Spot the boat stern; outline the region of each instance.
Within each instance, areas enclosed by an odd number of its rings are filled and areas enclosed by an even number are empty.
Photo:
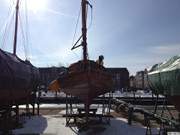
[[[56,92],[60,90],[60,85],[57,79],[53,81],[52,81],[48,87],[48,90],[51,91]]]

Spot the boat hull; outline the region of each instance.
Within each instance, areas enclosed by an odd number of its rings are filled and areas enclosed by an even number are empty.
[[[81,72],[77,74],[75,73],[73,73],[68,75],[62,79],[59,79],[60,84],[62,87],[62,91],[66,93],[71,95],[76,96],[83,100],[83,101],[89,103],[90,105],[93,99],[94,98],[98,96],[106,93],[110,91],[111,89],[111,81],[108,75],[98,72]]]
[[[16,56],[10,53],[0,50],[0,95],[0,106],[4,106],[8,105],[19,104],[23,100],[27,99],[31,97],[32,91],[36,90],[37,86],[39,82],[39,73],[38,69],[34,67],[31,63],[27,61],[23,61]]]
[[[91,104],[93,99],[112,90],[113,84],[112,77],[105,69],[105,68],[92,61],[88,61],[88,62],[84,64],[83,61],[81,61],[71,65],[68,72],[58,78],[55,82],[59,84],[58,85],[59,89],[69,95],[75,96],[81,99],[84,103],[89,105]]]

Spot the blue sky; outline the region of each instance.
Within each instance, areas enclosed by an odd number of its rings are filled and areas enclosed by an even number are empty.
[[[93,13],[92,24],[88,32],[88,42],[89,58],[96,60],[99,55],[103,54],[105,58],[104,62],[106,67],[127,67],[131,74],[165,60],[175,55],[180,54],[180,0],[90,0],[93,6]],[[44,3],[44,7],[40,10],[35,11],[28,9],[28,25],[25,22],[24,10],[21,11],[21,24],[25,33],[27,26],[28,26],[28,42],[22,41],[22,34],[19,34],[18,47],[18,56],[24,58],[24,53],[23,46],[25,42],[28,46],[30,61],[36,66],[44,67],[45,66],[52,66],[63,65],[67,66],[72,63],[82,58],[81,48],[71,52],[71,50],[75,26],[80,7],[80,0],[36,0]],[[11,26],[7,35],[5,36],[6,44],[3,44],[4,23],[8,20],[8,12],[10,5],[7,1],[14,1],[12,0],[0,0],[0,28],[1,32],[0,43],[0,47],[5,50],[12,51],[12,39],[13,27]],[[79,23],[76,38],[76,39],[80,36],[81,28]],[[91,20],[90,13],[89,11],[89,20]],[[22,33],[22,30],[18,31]]]

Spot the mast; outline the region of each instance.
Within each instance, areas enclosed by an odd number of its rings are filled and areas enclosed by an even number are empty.
[[[17,0],[16,6],[16,10],[15,21],[15,28],[14,39],[13,50],[13,54],[16,55],[16,50],[17,46],[16,48],[17,44],[17,40],[18,28],[18,21],[19,7],[19,0]]]
[[[82,0],[81,4],[82,8],[82,36],[83,42],[82,40],[83,52],[83,60],[86,61],[87,61],[88,54],[87,51],[87,28],[86,23],[87,19],[86,21],[87,17],[87,0]]]

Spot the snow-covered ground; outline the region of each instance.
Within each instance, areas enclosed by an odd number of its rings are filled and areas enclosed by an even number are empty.
[[[50,108],[48,109],[55,108],[66,108],[66,104],[41,104],[39,105],[41,109],[43,109]],[[19,108],[26,108],[26,105],[20,105]],[[37,108],[37,104],[35,104],[35,108]],[[31,104],[29,107],[30,108],[32,108]]]
[[[52,109],[54,108],[59,109],[57,108],[61,109],[65,109],[66,108],[66,104],[41,104],[39,105],[41,109]],[[84,104],[73,104],[72,107],[75,108],[80,107],[84,107]],[[102,107],[102,105],[98,104],[91,104],[91,107],[98,108]],[[27,105],[20,105],[19,108],[23,108],[22,109],[27,107],[25,106]],[[35,108],[37,108],[37,104],[35,104]],[[31,104],[29,107],[30,108],[32,108]]]
[[[24,128],[13,130],[13,134],[17,135],[22,134],[31,134],[58,135],[144,135],[146,131],[146,128],[141,126],[135,125],[136,124],[131,125],[131,126],[127,124],[127,119],[123,118],[112,118],[110,123],[112,123],[110,125],[102,124],[98,124],[92,125],[86,130],[82,131],[80,130],[76,127],[67,127],[66,124],[65,118],[64,118],[61,116],[66,113],[65,112],[64,110],[60,112],[56,115],[51,115],[35,116],[30,118],[25,118]],[[157,129],[154,128],[152,132],[157,133]]]
[[[56,92],[58,93],[48,91],[46,92],[42,91],[40,95],[42,97],[57,97],[55,96],[60,97],[66,97],[66,94],[63,92]]]
[[[111,123],[110,125],[100,124],[92,126],[88,129],[89,130],[79,132],[79,129],[76,127],[71,127],[73,128],[67,127],[66,128],[66,123],[65,118],[63,118],[58,115],[48,115],[44,116],[35,116],[30,118],[32,119],[26,118],[26,123],[24,124],[24,128],[13,130],[13,134],[17,135],[20,134],[35,134],[62,135],[92,135],[90,134],[95,135],[95,134],[102,135],[144,135],[146,131],[146,128],[144,127],[137,126],[133,125],[131,126],[127,124],[127,120],[123,118],[113,118],[111,119]],[[156,132],[157,134],[157,129],[153,129],[154,134]]]
[[[150,91],[151,92],[146,92],[142,90],[138,90],[134,93],[135,92],[128,92],[116,91],[113,93],[113,97],[135,97],[133,96],[138,97],[152,97],[152,92]],[[161,94],[159,97],[163,97]]]
[[[150,90],[150,92],[146,92],[142,90],[139,90],[135,92],[135,94],[132,92],[128,92],[116,91],[113,93],[113,97],[135,97],[133,96],[138,97],[152,97],[152,94]],[[45,92],[42,91],[41,93],[41,97],[57,97],[55,96],[60,97],[65,97],[66,96],[65,93],[61,92],[59,92],[58,91],[57,96],[55,92],[49,92],[51,91]],[[108,93],[104,95],[108,97],[110,95]],[[160,97],[163,97],[161,94]]]

